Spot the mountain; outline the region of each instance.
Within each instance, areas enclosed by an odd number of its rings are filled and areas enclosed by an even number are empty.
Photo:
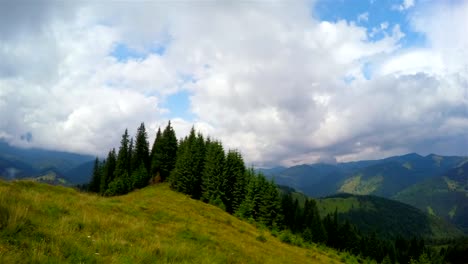
[[[64,177],[68,179],[71,182],[75,184],[82,184],[89,183],[93,171],[94,165],[94,160],[93,160],[86,162],[79,165],[65,172],[64,173]]]
[[[290,186],[312,197],[321,197],[337,193],[370,194],[377,195],[389,198],[406,188],[412,185],[441,174],[456,166],[465,159],[462,157],[440,156],[432,154],[427,156],[423,156],[414,153],[406,155],[391,157],[379,160],[363,161],[344,163],[339,163],[334,165],[324,164],[298,165],[272,173],[267,170],[262,170],[269,178],[273,178],[277,184]]]
[[[338,214],[338,218],[342,220],[347,220],[354,225],[360,230],[367,233],[375,232],[379,236],[386,238],[395,238],[399,236],[408,238],[412,237],[439,238],[446,238],[462,236],[463,232],[440,218],[426,214],[420,210],[412,206],[396,201],[380,197],[367,195],[338,194],[317,200],[317,205],[321,215],[333,214],[336,210]]]
[[[341,263],[344,255],[328,248],[313,246],[309,248],[302,248],[283,243],[266,231],[228,214],[219,208],[190,198],[185,195],[171,191],[167,184],[154,185],[126,195],[112,198],[83,193],[70,188],[40,184],[29,181],[20,181],[6,182],[0,180],[0,263]]]
[[[263,173],[266,177],[274,179],[276,184],[289,186],[310,196],[317,197],[324,196],[336,193],[336,189],[339,187],[338,184],[345,176],[346,170],[339,166],[326,164],[314,164],[310,165],[299,165],[287,168],[272,170],[262,169],[258,170]]]
[[[93,161],[94,157],[87,155],[56,151],[37,149],[27,149],[10,146],[8,143],[0,139],[0,177],[7,179],[28,178],[43,176],[48,171],[53,171],[61,177],[68,178],[69,183],[82,183],[91,176],[88,169],[89,165],[88,163]],[[83,173],[80,175],[77,173]]]
[[[466,233],[468,233],[468,160],[458,166],[439,176],[433,177],[422,182],[409,187],[396,194],[393,198],[399,201],[412,205],[433,215],[440,216],[453,223],[460,228]]]

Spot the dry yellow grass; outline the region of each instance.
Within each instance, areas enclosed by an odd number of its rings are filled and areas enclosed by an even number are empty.
[[[218,208],[192,199],[179,193],[174,192],[165,184],[148,187],[124,196],[108,198],[78,192],[70,188],[52,186],[25,181],[9,182],[0,181],[0,263],[188,263],[341,263],[340,258],[335,251],[313,247],[308,249],[285,244],[267,232],[228,214]]]

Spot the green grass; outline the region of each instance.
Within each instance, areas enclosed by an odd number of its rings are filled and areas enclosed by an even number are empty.
[[[366,180],[363,179],[362,175],[358,175],[347,179],[339,189],[338,192],[342,192],[347,193],[364,195],[373,193],[380,188],[384,179],[384,177],[380,175],[375,176],[370,178]]]
[[[335,251],[310,245],[303,248],[284,243],[269,233],[234,217],[217,208],[172,191],[166,184],[148,187],[124,196],[108,198],[78,192],[70,188],[23,181],[8,182],[0,181],[0,263],[341,263],[343,258]]]

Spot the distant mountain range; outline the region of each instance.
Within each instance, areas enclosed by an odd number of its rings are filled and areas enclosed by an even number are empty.
[[[278,167],[271,169],[260,169],[266,176],[274,179],[277,184],[289,186],[311,197],[321,197],[333,195],[339,193],[346,193],[362,195],[374,195],[397,200],[416,207],[429,214],[445,218],[467,233],[468,233],[468,157],[430,155],[424,156],[412,153],[407,155],[391,157],[385,159],[344,163],[339,163],[334,165],[324,164],[299,165],[288,168]]]
[[[0,139],[0,177],[10,180],[14,179],[31,178],[39,181],[65,185],[70,184],[81,184],[89,182],[93,166],[94,157],[91,156],[65,152],[36,149],[27,149],[10,146],[8,143]]]

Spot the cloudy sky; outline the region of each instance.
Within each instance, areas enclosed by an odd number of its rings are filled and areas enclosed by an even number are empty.
[[[0,137],[17,146],[45,148],[100,155],[118,146],[122,132],[128,127],[133,134],[141,121],[146,123],[151,141],[158,126],[164,126],[170,118],[179,137],[184,136],[193,124],[203,133],[222,140],[226,147],[240,149],[249,165],[264,166],[371,159],[412,152],[423,154],[468,155],[468,1],[380,0],[281,1],[275,0],[213,1],[207,0],[183,1],[93,1],[5,0],[0,5]]]

